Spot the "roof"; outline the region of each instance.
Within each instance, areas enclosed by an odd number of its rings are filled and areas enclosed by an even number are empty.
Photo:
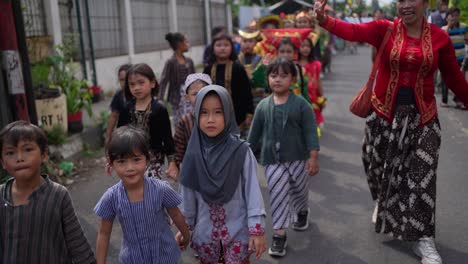
[[[283,0],[269,7],[268,9],[271,13],[278,14],[282,13],[289,14],[294,13],[299,10],[303,9],[305,7],[309,8],[313,8],[313,5],[304,1],[298,0]]]

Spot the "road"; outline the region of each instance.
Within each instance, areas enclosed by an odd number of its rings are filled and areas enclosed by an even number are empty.
[[[351,99],[364,84],[370,70],[370,52],[368,48],[361,47],[358,55],[341,55],[334,58],[332,73],[326,75],[324,82],[324,89],[329,101],[324,113],[326,126],[321,140],[320,163],[320,173],[311,180],[309,188],[311,212],[310,216],[311,226],[308,231],[300,232],[288,231],[288,254],[283,258],[272,258],[266,253],[262,259],[252,263],[339,264],[415,264],[420,262],[412,253],[410,244],[393,240],[389,237],[375,233],[371,221],[373,206],[361,162],[360,150],[363,134],[364,120],[353,116],[348,110]],[[467,208],[468,194],[465,190],[468,185],[468,111],[463,111],[452,108],[439,108],[439,115],[442,127],[442,143],[439,162],[437,188],[437,245],[445,263],[452,264],[468,263],[468,212]],[[118,179],[104,176],[102,168],[89,170],[83,179],[70,187],[75,206],[86,235],[94,247],[99,220],[92,211],[101,194]],[[108,263],[118,263],[118,255],[122,233],[118,225],[114,225]],[[262,169],[259,168],[259,177],[265,201],[269,200]],[[183,255],[180,263],[196,263],[192,251],[187,251]],[[267,241],[271,244],[271,218],[267,217]],[[270,207],[266,204],[268,213]]]

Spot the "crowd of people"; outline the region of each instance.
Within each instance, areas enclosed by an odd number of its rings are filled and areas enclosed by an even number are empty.
[[[399,17],[393,21],[376,19],[365,23],[349,23],[326,13],[327,0],[317,0],[313,12],[302,10],[291,16],[269,16],[252,23],[240,31],[238,45],[223,27],[213,28],[212,41],[205,50],[203,73],[196,73],[193,61],[184,55],[190,48],[187,36],[181,33],[168,33],[165,37],[175,54],[166,62],[159,82],[150,66],[144,63],[120,66],[117,73],[121,88],[113,97],[105,144],[107,160],[106,173],[117,175],[121,180],[104,192],[94,209],[100,220],[95,253],[91,248],[81,229],[67,189],[41,174],[41,165],[48,157],[47,139],[41,128],[24,121],[13,122],[0,131],[1,166],[13,177],[0,187],[2,206],[0,210],[0,258],[2,263],[105,263],[114,221],[117,217],[122,229],[123,237],[119,258],[121,263],[178,263],[181,251],[190,246],[201,263],[250,263],[251,254],[258,260],[267,249],[265,218],[271,216],[273,233],[268,251],[271,256],[282,257],[286,255],[289,227],[298,233],[309,228],[309,177],[319,174],[320,134],[325,133],[323,111],[327,101],[321,78],[331,47],[331,34],[351,42],[365,42],[376,48],[378,74],[369,103],[373,106],[366,119],[362,158],[375,208],[371,218],[376,232],[386,234],[400,240],[414,242],[414,251],[424,263],[443,263],[434,243],[435,233],[436,175],[441,137],[435,98],[434,73],[439,69],[445,85],[454,92],[459,103],[468,104],[468,84],[460,69],[463,59],[459,53],[460,25],[456,20],[461,11],[453,8],[447,12],[447,25],[443,29],[429,23],[425,16],[428,0],[404,0],[397,3]],[[257,163],[264,167],[271,211],[267,214],[257,175]],[[171,230],[172,225],[179,229],[175,237]],[[179,185],[175,191],[168,181]]]

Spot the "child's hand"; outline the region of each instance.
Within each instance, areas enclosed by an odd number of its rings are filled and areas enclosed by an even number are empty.
[[[311,151],[310,156],[306,163],[306,169],[309,176],[314,176],[319,172],[318,155],[318,151]]]
[[[267,66],[274,60],[274,56],[270,53],[269,53],[265,54],[265,55],[262,60],[262,65],[263,63],[266,67]]]
[[[190,239],[190,237],[185,238],[181,233],[182,232],[178,232],[175,237],[176,242],[178,243],[179,247],[181,250],[185,250],[187,247],[189,243]]]
[[[249,242],[249,246],[248,250],[251,251],[255,251],[255,255],[256,259],[259,259],[261,256],[266,250],[266,244],[265,237],[264,235],[258,236],[252,235],[254,236],[250,236]]]
[[[250,128],[253,119],[253,115],[251,114],[247,114],[247,115],[243,123],[244,126],[248,128],[249,126]]]
[[[170,162],[168,168],[165,172],[167,176],[174,180],[176,183],[178,180],[178,178],[179,170],[175,162]]]

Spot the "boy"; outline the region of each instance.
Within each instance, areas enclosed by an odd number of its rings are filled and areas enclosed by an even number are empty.
[[[25,121],[16,121],[6,126],[0,133],[1,164],[12,178],[0,186],[1,203],[0,212],[0,263],[9,263],[59,264],[66,263],[96,263],[95,257],[84,235],[74,211],[71,198],[66,188],[50,180],[47,175],[41,175],[41,164],[48,159],[47,140],[46,135],[40,128]]]
[[[253,71],[261,60],[261,56],[254,53],[254,49],[257,43],[257,40],[260,34],[260,31],[239,30],[239,34],[241,38],[241,51],[239,55],[239,61],[244,67],[251,80]]]
[[[194,118],[193,111],[190,111],[190,113],[182,116],[176,127],[174,138],[175,148],[175,160],[178,167],[179,167],[184,157],[185,153],[194,125]],[[192,109],[195,105],[196,97],[199,91],[204,87],[213,83],[210,76],[206,74],[200,73],[196,73],[188,75],[183,88],[185,92],[185,100],[191,103]],[[176,170],[169,170],[165,172],[170,176],[175,179],[179,176]]]

